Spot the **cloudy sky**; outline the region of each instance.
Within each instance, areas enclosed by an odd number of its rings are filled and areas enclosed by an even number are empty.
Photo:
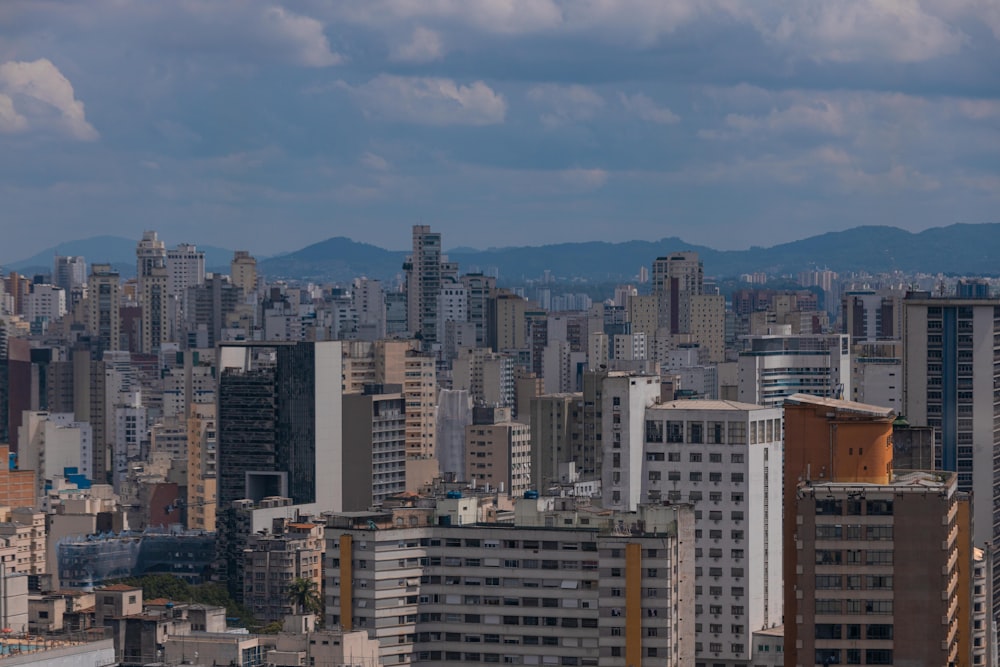
[[[16,260],[61,240],[108,234],[136,237],[153,227],[167,240],[248,248],[262,255],[294,249],[338,234],[400,250],[408,245],[410,224],[427,223],[445,234],[445,246],[532,245],[569,240],[659,239],[670,235],[722,249],[766,245],[863,224],[887,224],[914,230],[960,222],[1000,222],[1000,3],[995,0],[829,0],[299,0],[282,5],[238,0],[3,0],[0,4],[0,261]]]

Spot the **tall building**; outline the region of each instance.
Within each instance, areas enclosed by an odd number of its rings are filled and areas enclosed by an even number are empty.
[[[85,286],[87,281],[86,264],[83,256],[64,256],[56,255],[54,259],[53,282],[56,286],[60,287],[69,295],[76,290]]]
[[[171,301],[168,289],[168,276],[166,267],[158,266],[153,268],[139,282],[139,301],[141,312],[140,352],[144,354],[155,354],[159,352],[163,344],[171,340]]]
[[[24,315],[25,319],[30,323],[40,323],[45,329],[49,323],[57,321],[67,312],[67,292],[60,287],[46,284],[34,284],[27,298]]]
[[[401,385],[374,385],[366,385],[362,393],[348,393],[343,396],[344,413],[352,418],[343,420],[343,448],[351,455],[344,458],[344,484],[350,487],[345,494],[344,510],[349,511],[364,511],[406,490],[406,408]]]
[[[603,504],[606,508],[624,511],[633,511],[643,501],[641,476],[644,463],[645,424],[647,409],[660,401],[660,385],[659,376],[616,372],[611,372],[604,377],[594,403],[600,405],[600,436],[597,440],[603,452],[601,471]]]
[[[958,599],[960,572],[972,564],[959,561],[956,485],[955,473],[910,472],[883,483],[854,483],[823,480],[797,484],[794,512],[786,519],[795,526],[797,565],[784,585],[797,598],[792,611],[786,607],[785,664],[949,665],[970,664],[968,655],[959,661],[959,635],[971,632],[971,627],[959,628],[959,608],[972,604],[972,598]]]
[[[465,481],[476,480],[477,486],[486,486],[519,497],[531,488],[530,460],[531,456],[531,438],[529,425],[512,421],[510,408],[478,407],[473,409],[473,423],[465,428]]]
[[[230,266],[231,279],[234,285],[242,289],[244,294],[248,296],[256,293],[258,276],[257,278],[256,260],[248,251],[242,250],[236,250]]]
[[[890,340],[899,340],[902,336],[902,301],[898,293],[887,291],[863,290],[847,291],[841,298],[841,332],[850,335],[852,344]]]
[[[168,294],[179,303],[183,313],[187,313],[188,288],[202,285],[205,279],[205,253],[192,244],[180,244],[175,248],[166,251],[166,264],[168,276],[167,287]]]
[[[464,348],[453,363],[453,375],[452,388],[458,390],[467,390],[477,405],[500,407],[514,407],[514,359],[507,355],[495,353],[487,349]]]
[[[218,503],[227,508],[236,500],[247,499],[255,501],[274,496],[291,498],[296,505],[315,505],[323,510],[339,510],[344,507],[346,491],[342,469],[344,455],[342,433],[342,351],[340,341],[283,344],[267,343],[225,344],[219,348],[218,429]]]
[[[212,531],[216,529],[217,499],[217,438],[216,403],[192,405],[187,422],[187,520],[189,529]]]
[[[460,280],[466,288],[468,308],[468,319],[475,327],[476,347],[484,347],[488,345],[487,319],[489,298],[496,289],[496,281],[495,277],[485,275],[481,273],[470,273],[461,276]]]
[[[640,503],[687,502],[695,507],[695,664],[750,665],[753,631],[782,624],[782,519],[781,476],[782,452],[781,409],[726,401],[681,400],[645,407],[637,438],[624,436],[605,445],[604,506],[614,508],[616,491]]]
[[[785,634],[785,665],[794,666],[812,659],[808,654],[799,659],[796,646],[814,638],[808,636],[810,626],[800,624],[798,618],[804,618],[801,606],[813,603],[805,600],[806,591],[799,587],[810,583],[801,580],[802,572],[814,564],[805,562],[813,554],[807,554],[796,546],[815,525],[804,528],[798,524],[800,491],[809,489],[809,484],[860,484],[887,487],[891,484],[892,462],[892,431],[895,414],[891,409],[829,398],[797,394],[784,399],[785,448],[783,490],[785,518],[783,526],[783,543],[787,546],[783,554]],[[860,534],[853,539],[882,539]],[[846,521],[837,516],[837,522],[842,524]],[[871,596],[873,601],[885,595]],[[799,636],[800,628],[807,636]],[[891,660],[879,664],[894,664]]]
[[[440,292],[446,278],[457,278],[457,265],[448,262],[447,257],[442,254],[441,233],[433,233],[428,225],[414,225],[412,232],[412,254],[408,256],[403,266],[406,273],[407,313],[408,328],[411,333],[422,340],[424,350],[430,350],[438,341],[438,303]]]
[[[738,357],[738,393],[740,402],[779,407],[787,397],[797,393],[833,398],[852,396],[849,339],[848,335],[800,335],[779,334],[775,335],[753,336],[746,338],[747,347]]]
[[[692,565],[692,510],[686,506],[648,506],[633,514],[609,513],[572,505],[572,499],[561,499],[565,507],[557,509],[551,499],[518,499],[513,526],[477,524],[477,498],[438,500],[436,509],[402,507],[377,513],[328,515],[326,529],[326,622],[350,630],[365,630],[380,643],[380,658],[384,665],[436,665],[446,661],[464,665],[508,664],[672,667],[693,664]]]
[[[113,271],[110,264],[93,264],[88,280],[87,299],[87,322],[88,330],[97,347],[95,351],[99,356],[104,351],[121,349],[121,318],[120,311],[121,289],[120,275],[117,271]]]
[[[137,244],[136,251],[136,276],[140,286],[140,292],[143,279],[151,274],[154,268],[166,268],[167,251],[164,242],[159,239],[156,231],[144,231],[142,238]]]
[[[996,546],[1000,541],[1000,492],[995,481],[1000,473],[1000,460],[994,453],[1000,445],[1000,431],[995,427],[1000,416],[1000,406],[995,397],[996,388],[1000,386],[1000,367],[996,362],[1000,357],[1000,299],[935,298],[926,293],[909,293],[903,301],[904,316],[903,411],[910,424],[935,428],[935,466],[940,469],[957,472],[958,490],[971,492],[977,501],[973,505],[974,544]],[[994,571],[993,607],[1000,610],[1000,572]]]
[[[656,258],[652,265],[652,277],[653,293],[659,296],[658,305],[660,310],[659,327],[667,329],[670,334],[684,333],[689,329],[685,326],[688,316],[689,298],[703,293],[704,285],[703,266],[696,252],[679,252]]]

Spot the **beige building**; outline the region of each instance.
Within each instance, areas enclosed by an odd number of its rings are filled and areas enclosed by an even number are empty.
[[[256,259],[247,251],[236,250],[231,263],[231,280],[233,284],[243,290],[245,297],[256,293],[257,281]]]
[[[244,554],[244,589],[243,602],[252,612],[257,620],[267,623],[281,620],[286,616],[304,611],[294,608],[293,601],[289,597],[289,586],[297,579],[306,579],[315,583],[317,596],[321,596],[323,584],[324,526],[310,521],[292,521],[283,518],[273,519],[271,532],[250,534]]]
[[[511,420],[510,408],[475,408],[473,412],[473,424],[466,427],[465,457],[466,463],[465,480],[475,480],[478,486],[487,485],[502,492],[506,491],[512,496],[520,496],[531,487],[531,431],[528,425]]]
[[[406,423],[405,402],[400,385],[373,385],[365,385],[365,392],[343,394],[343,413],[351,417],[342,421],[343,447],[352,454],[344,459],[341,474],[344,487],[344,511],[364,510],[406,490]]]
[[[371,639],[365,631],[346,632],[338,629],[315,629],[315,617],[311,615],[298,615],[285,618],[284,630],[275,639],[274,647],[266,652],[266,664],[270,667],[300,667],[304,665],[319,667],[338,667],[342,665],[357,665],[361,667],[380,667],[378,641]]]
[[[100,350],[120,350],[121,326],[120,311],[121,289],[120,276],[117,271],[113,271],[110,264],[93,264],[88,279],[86,306],[88,332],[97,339]]]
[[[7,564],[11,572],[35,575],[47,573],[46,548],[46,527],[45,514],[29,507],[19,508],[0,508],[0,545],[16,548],[15,559]]]
[[[216,520],[217,477],[216,470],[216,404],[196,404],[191,406],[191,415],[187,420],[187,520],[189,529],[215,530]]]
[[[530,306],[529,302],[522,297],[506,291],[500,291],[492,301],[492,309],[495,314],[493,321],[493,329],[490,333],[489,339],[493,350],[497,352],[528,349],[527,322],[526,314]]]

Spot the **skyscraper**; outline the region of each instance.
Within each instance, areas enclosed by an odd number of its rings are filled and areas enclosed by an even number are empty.
[[[256,293],[257,281],[256,259],[244,250],[236,250],[231,263],[231,278],[234,285],[243,289],[244,295],[250,295]]]
[[[653,286],[653,293],[659,295],[660,319],[659,327],[668,329],[670,334],[687,333],[686,323],[689,298],[703,293],[703,266],[696,252],[678,252],[670,255],[656,258],[652,264]]]
[[[345,491],[342,475],[342,351],[340,342],[327,342],[225,344],[220,349],[218,366],[220,374],[218,393],[218,502],[224,509],[238,499],[260,500],[270,496],[289,497],[297,505],[315,504],[321,510],[339,510],[343,508]]]
[[[169,275],[167,267],[167,252],[164,242],[159,240],[155,231],[145,231],[136,248],[137,268],[137,296],[141,309],[141,322],[140,351],[147,354],[157,352],[162,344],[170,339],[169,314]]]
[[[96,353],[98,360],[103,351],[121,349],[120,341],[121,335],[120,297],[121,290],[120,277],[117,271],[113,271],[110,264],[92,264],[88,283],[87,311],[88,315],[87,327],[97,347]]]
[[[408,328],[413,335],[422,339],[424,350],[430,350],[438,341],[437,321],[438,315],[438,301],[443,281],[446,277],[457,278],[457,265],[448,262],[446,256],[442,255],[441,233],[433,233],[428,225],[414,225],[412,235],[412,252],[402,267],[406,272],[407,312]]]

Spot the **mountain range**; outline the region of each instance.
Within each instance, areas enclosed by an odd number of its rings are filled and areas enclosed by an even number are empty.
[[[546,271],[558,278],[601,282],[633,279],[641,266],[649,266],[654,258],[673,252],[691,250],[698,252],[704,263],[706,276],[727,277],[760,271],[772,274],[789,274],[820,267],[840,271],[951,273],[963,275],[997,275],[1000,271],[1000,223],[977,224],[955,224],[915,233],[889,226],[862,226],[772,246],[726,252],[691,244],[673,236],[656,241],[586,242],[485,249],[458,248],[447,253],[450,260],[458,262],[462,272],[477,271],[498,272],[502,283],[515,283],[539,277]],[[336,236],[284,255],[259,260],[258,270],[269,278],[342,282],[361,275],[389,281],[401,273],[406,251],[394,251]],[[89,261],[109,261],[127,276],[134,273],[136,240],[117,237],[97,237],[61,243],[32,257],[7,264],[5,268],[24,273],[50,271],[54,254],[82,255]],[[215,247],[199,247],[205,251],[208,270],[227,271],[232,251]]]

